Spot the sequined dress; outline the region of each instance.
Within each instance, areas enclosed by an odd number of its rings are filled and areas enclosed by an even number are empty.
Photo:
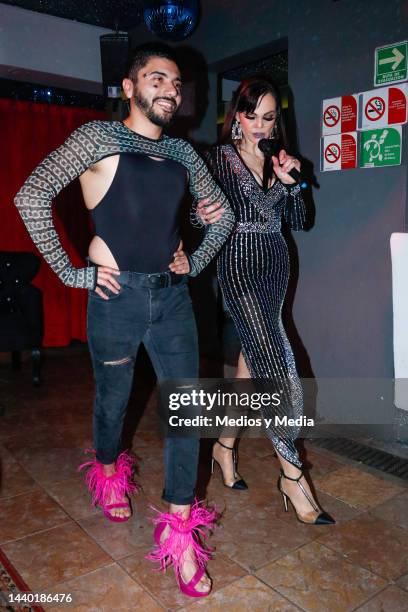
[[[287,245],[281,231],[282,216],[291,229],[301,230],[305,221],[305,207],[299,186],[286,186],[277,180],[265,193],[245,164],[234,146],[229,144],[214,147],[207,156],[207,162],[215,178],[231,204],[236,218],[235,228],[222,249],[217,261],[218,277],[225,302],[239,334],[244,358],[252,378],[266,379],[281,392],[281,403],[279,407],[263,408],[264,418],[272,417],[273,422],[267,429],[267,434],[280,454],[292,463],[301,468],[301,463],[294,443],[300,428],[279,424],[283,415],[293,419],[303,415],[302,387],[296,370],[294,356],[282,323],[281,313],[289,276],[289,261]]]

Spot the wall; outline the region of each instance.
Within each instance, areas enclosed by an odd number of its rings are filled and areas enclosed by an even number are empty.
[[[408,3],[403,0],[342,0],[334,2],[328,0],[266,1],[255,3],[250,0],[230,1],[207,0],[203,3],[203,17],[198,29],[187,42],[202,53],[210,66],[209,107],[200,128],[193,133],[196,138],[209,142],[215,138],[216,105],[215,74],[211,69],[212,63],[286,36],[289,42],[289,82],[293,92],[301,153],[313,163],[320,188],[314,190],[316,220],[312,231],[295,233],[300,269],[293,309],[294,322],[310,362],[311,370],[315,376],[334,376],[388,377],[393,375],[391,269],[389,241],[392,232],[404,230],[407,195],[406,150],[400,167],[319,173],[320,111],[322,99],[373,88],[373,54],[375,46],[406,39],[408,30]],[[132,33],[138,43],[150,38],[142,27]]]
[[[321,189],[315,190],[316,224],[312,231],[296,236],[300,257],[300,273],[294,315],[302,339],[310,355],[314,372],[321,376],[393,376],[391,263],[389,242],[391,233],[404,230],[407,185],[406,150],[403,166],[397,167],[316,173]],[[289,36],[289,81],[294,93],[301,153],[313,161],[318,169],[319,147],[320,99],[373,88],[373,51],[376,46],[401,40],[407,37],[408,5],[402,0],[372,1],[309,2],[302,0],[290,21]]]
[[[110,30],[43,14],[0,3],[0,33],[1,37],[0,54],[0,77],[32,82],[70,88],[91,93],[101,93],[102,76],[99,43],[99,36],[111,32]]]

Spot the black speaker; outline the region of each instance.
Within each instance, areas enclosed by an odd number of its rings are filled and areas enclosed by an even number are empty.
[[[101,63],[102,67],[103,91],[105,96],[111,98],[120,98],[121,85],[127,61],[129,49],[129,38],[127,32],[115,32],[117,33],[108,34],[100,36]]]

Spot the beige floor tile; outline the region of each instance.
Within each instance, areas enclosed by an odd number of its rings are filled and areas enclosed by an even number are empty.
[[[248,456],[243,454],[239,461],[238,468],[241,474],[247,483],[250,489],[253,487],[264,487],[267,485],[276,486],[277,480],[279,476],[279,471],[280,465],[277,459],[271,454],[262,457]],[[221,478],[221,472],[219,472],[219,478]],[[258,440],[254,440],[255,444]]]
[[[250,571],[254,570],[266,564],[309,541],[314,537],[312,531],[310,536],[302,530],[294,529],[286,522],[272,517],[269,507],[253,507],[244,509],[238,513],[227,513],[214,533],[211,539],[211,545],[216,547],[217,552],[229,557]]]
[[[298,608],[276,592],[258,580],[253,576],[248,575],[218,591],[211,593],[209,597],[198,600],[186,608],[186,610],[208,610],[212,612],[223,612],[227,611],[244,612],[251,610],[251,612],[264,612],[268,611],[279,612],[293,612],[298,611]]]
[[[112,559],[101,548],[74,523],[69,523],[2,545],[3,551],[31,589],[38,591],[51,585],[69,580],[110,563]]]
[[[327,474],[314,480],[316,488],[352,506],[363,510],[371,508],[383,503],[394,496],[405,491],[405,489],[373,475],[353,467],[344,467]]]
[[[383,520],[366,513],[362,516],[354,519],[322,536],[318,540],[337,552],[346,556],[352,562],[362,566],[373,572],[390,580],[395,580],[408,572],[408,532],[400,527],[395,527]]]
[[[55,437],[56,443],[50,440],[48,444],[41,444],[41,447],[21,447],[12,451],[13,456],[19,461],[25,470],[38,482],[44,486],[54,482],[58,482],[77,475],[78,466],[88,460],[82,448],[70,448],[62,442],[59,437]]]
[[[408,591],[408,573],[397,580],[397,582],[398,586],[407,591]]]
[[[248,507],[255,506],[263,506],[267,504],[271,501],[271,491],[270,487],[259,488],[251,483],[248,490],[240,491],[230,489],[224,486],[215,473],[208,486],[206,493],[207,498],[210,504],[216,506],[219,511],[227,510],[232,513],[238,513]]]
[[[136,476],[136,480],[142,488],[143,493],[145,494],[147,498],[153,497],[157,497],[162,495],[164,483],[164,475],[161,473],[151,473],[149,477],[144,470]]]
[[[14,458],[21,463],[24,462],[26,455],[32,455],[35,453],[40,453],[45,452],[51,449],[63,449],[68,448],[69,444],[63,439],[61,435],[48,428],[34,436],[16,431],[10,434],[7,440],[3,441],[3,444]],[[37,418],[42,418],[40,414]]]
[[[389,522],[392,524],[399,526],[405,529],[408,529],[408,491],[405,494],[399,495],[384,503],[372,509],[370,513]]]
[[[71,478],[57,482],[45,484],[44,487],[51,497],[58,502],[69,516],[76,520],[79,520],[91,516],[98,516],[102,510],[92,505],[91,499],[91,495],[86,486],[84,481],[84,477],[81,473]]]
[[[163,473],[164,466],[163,459],[163,454],[162,450],[159,445],[156,449],[152,446],[146,449],[144,453],[139,453],[140,459],[137,463],[138,473],[141,480],[146,481],[153,476],[159,475]]]
[[[386,581],[360,567],[353,565],[336,553],[316,542],[312,542],[281,558],[258,571],[256,576],[308,612],[346,612],[350,611],[386,585]]]
[[[61,609],[68,609],[74,612],[132,612],[139,610],[146,612],[158,612],[163,609],[124,570],[115,564],[112,564],[66,582],[58,584],[47,591],[53,593],[68,593],[72,595],[72,603],[64,605],[44,606],[47,611],[57,612]]]
[[[212,559],[208,562],[208,573],[212,580],[213,585],[212,588],[213,592],[222,588],[234,581],[245,576],[247,572],[239,565],[223,554],[215,552]]]
[[[260,458],[273,455],[274,449],[272,444],[269,439],[265,437],[253,438],[243,437],[239,442],[238,450],[240,455],[245,455],[249,457],[253,457]]]
[[[34,491],[34,492],[0,500],[0,543],[2,543],[20,538],[38,531],[51,528],[59,524],[69,521],[67,514],[43,491]]]
[[[0,498],[9,497],[16,495],[33,491],[40,487],[23,468],[18,463],[4,447],[0,454]]]
[[[408,593],[395,586],[389,586],[384,590],[369,601],[357,609],[356,612],[406,612],[408,609]]]
[[[131,555],[142,545],[151,546],[153,535],[153,524],[149,519],[154,513],[147,510],[145,506],[140,504],[140,497],[137,495],[132,497],[133,514],[129,521],[121,523],[115,523],[108,520],[100,511],[98,515],[79,520],[79,523],[84,530],[114,559],[119,559]]]
[[[308,448],[304,454],[304,466],[310,473],[311,478],[314,479],[325,475],[335,470],[342,468],[343,466],[341,463],[327,456],[312,449]]]

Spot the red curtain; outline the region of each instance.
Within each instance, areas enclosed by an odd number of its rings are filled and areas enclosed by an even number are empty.
[[[68,107],[25,101],[0,99],[1,168],[2,176],[0,183],[0,251],[32,251],[38,253],[25,227],[13,202],[14,196],[33,169],[46,155],[61,144],[75,128],[92,119],[106,119],[106,114],[102,111]],[[40,271],[33,283],[42,290],[44,309],[44,346],[63,346],[69,344],[72,339],[86,340],[86,314],[87,294],[86,290],[66,288],[43,259]],[[74,266],[83,268],[91,233],[89,215],[84,205],[78,179],[61,192],[53,204],[53,211],[56,228],[63,244]]]

